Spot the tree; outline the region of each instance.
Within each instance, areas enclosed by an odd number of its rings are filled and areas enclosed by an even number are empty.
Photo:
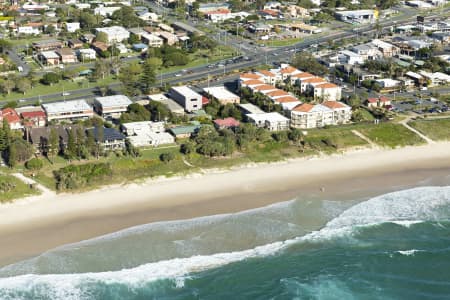
[[[136,63],[132,63],[127,66],[123,68],[122,69],[121,74],[118,76],[123,85],[124,93],[129,96],[135,96],[140,94],[140,89],[141,85],[140,83],[140,79],[142,72],[142,68],[140,64]]]
[[[9,95],[14,88],[15,86],[15,82],[9,79],[8,79],[1,82],[1,87],[2,91],[8,94]]]
[[[58,74],[53,72],[49,72],[45,74],[44,75],[41,80],[42,83],[46,85],[52,85],[59,82],[61,80],[61,76]]]
[[[16,147],[12,145],[9,145],[8,152],[8,165],[12,168],[16,166],[18,160],[17,158]]]
[[[104,127],[102,126],[96,126],[94,129],[95,133],[96,145],[96,158],[98,159],[103,150],[104,132]]]
[[[348,99],[348,101],[347,101],[350,106],[352,106],[353,109],[358,108],[360,105],[361,107],[361,101],[360,97],[356,94],[352,94]]]
[[[137,44],[141,42],[138,35],[137,35],[133,33],[131,33],[129,38],[128,39],[128,43],[132,45],[135,44]]]
[[[16,88],[17,90],[25,95],[26,92],[31,89],[31,84],[30,80],[24,77],[21,77],[16,83]]]
[[[127,112],[122,114],[120,118],[121,123],[135,122],[138,121],[149,121],[151,117],[151,113],[146,108],[139,104],[135,103],[128,105]]]
[[[94,15],[86,11],[83,11],[80,15],[79,19],[80,23],[80,27],[84,29],[90,30],[95,26],[99,24],[102,20],[98,18],[101,16],[97,15]]]
[[[0,52],[3,54],[7,51],[11,49],[12,49],[12,45],[9,41],[4,39],[0,39]]]
[[[108,43],[108,36],[105,32],[99,31],[96,36],[95,40],[98,42]]]
[[[29,159],[32,155],[33,151],[32,147],[28,142],[21,138],[17,138],[13,139],[9,146],[8,151],[8,163],[11,167],[15,166],[17,162],[21,161],[25,161]]]
[[[49,137],[49,141],[47,153],[47,157],[52,161],[53,157],[58,154],[59,150],[59,138],[55,128],[53,127],[51,127]]]
[[[141,84],[141,89],[144,93],[148,93],[151,89],[151,85],[155,83],[156,79],[155,71],[152,65],[145,61],[142,69],[142,74],[140,78]]]
[[[187,141],[181,145],[180,150],[182,154],[188,155],[195,152],[195,144],[191,141],[189,140]]]
[[[99,79],[99,78],[104,79],[108,75],[110,71],[109,64],[106,60],[102,59],[98,59],[95,63],[93,75],[93,77]]]
[[[161,68],[163,63],[162,59],[158,57],[151,57],[147,59],[145,63],[150,66],[155,70]]]
[[[296,54],[292,62],[292,65],[297,68],[318,75],[322,75],[327,73],[328,69],[323,65],[318,62],[312,55],[312,54],[306,52],[302,52]]]
[[[73,129],[69,129],[71,130],[68,130],[68,138],[67,147],[64,152],[65,157],[70,160],[76,157],[76,149],[77,151],[76,145],[75,134]]]
[[[295,143],[297,143],[302,139],[303,135],[301,131],[299,129],[295,128],[291,130],[290,130],[288,134],[288,138]]]
[[[53,35],[56,31],[56,30],[55,26],[54,26],[50,24],[51,25],[49,25],[45,28],[44,33],[51,35]]]

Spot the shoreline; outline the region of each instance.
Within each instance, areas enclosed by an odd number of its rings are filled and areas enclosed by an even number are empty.
[[[78,194],[60,194],[29,197],[9,204],[0,205],[0,239],[4,242],[0,252],[0,266],[33,256],[55,247],[95,237],[133,226],[152,222],[185,219],[217,214],[238,212],[300,197],[313,199],[318,198],[341,199],[375,196],[386,192],[413,187],[419,183],[423,185],[447,185],[450,181],[450,142],[385,150],[375,149],[366,149],[327,156],[295,159],[274,163],[264,163],[237,167],[230,170],[212,170],[203,174],[196,173],[181,177],[149,179],[141,183],[107,186],[100,189]]]

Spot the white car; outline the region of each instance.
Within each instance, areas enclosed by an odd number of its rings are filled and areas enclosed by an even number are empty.
[[[183,75],[179,73],[174,75],[177,77],[181,77]]]
[[[68,96],[71,94],[68,92],[64,92],[63,91],[62,96]]]

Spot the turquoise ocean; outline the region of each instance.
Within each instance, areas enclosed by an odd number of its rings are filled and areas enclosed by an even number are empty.
[[[300,198],[244,212],[178,221],[152,223],[134,227],[111,234],[54,249],[33,258],[0,268],[0,299],[193,299],[450,299],[450,187],[421,187],[381,195],[368,199],[348,199],[344,201],[332,199],[310,200]]]

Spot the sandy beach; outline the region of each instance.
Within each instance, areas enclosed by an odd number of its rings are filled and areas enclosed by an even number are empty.
[[[98,190],[77,194],[44,195],[18,201],[0,206],[0,238],[2,242],[0,249],[0,266],[32,256],[61,245],[94,237],[132,226],[156,221],[180,219],[246,210],[297,197],[341,199],[372,196],[380,193],[422,185],[450,185],[450,143],[437,143],[423,146],[389,150],[367,149],[338,155],[291,160],[273,164],[260,164],[253,166],[245,166],[228,171],[193,174],[187,177],[152,180],[137,184],[109,186]]]

